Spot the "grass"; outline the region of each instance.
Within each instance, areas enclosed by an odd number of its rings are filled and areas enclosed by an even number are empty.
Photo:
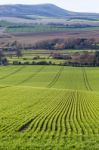
[[[22,57],[18,58],[16,55],[16,52],[12,52],[12,54],[7,53],[9,52],[4,52],[4,53],[8,60],[10,64],[13,64],[13,61],[23,62],[21,63],[27,62],[32,63],[33,61],[36,62],[44,61],[49,62],[49,61],[55,64],[62,64],[70,60],[62,59],[56,59],[51,57],[52,52],[55,53],[63,54],[64,56],[64,54],[71,55],[74,53],[78,52],[83,53],[83,50],[76,50],[70,49],[72,50],[65,49],[67,50],[22,50]],[[89,50],[86,51],[93,52],[95,51]],[[36,57],[38,59],[33,59]],[[11,54],[12,56],[12,57],[10,56]]]
[[[99,68],[78,68],[72,67],[50,66],[9,66],[7,67],[0,67],[0,150],[38,150],[36,149],[45,150],[99,150],[99,87],[98,80]]]
[[[64,25],[35,25],[31,26],[24,26],[20,27],[22,26],[17,27],[19,26],[9,27],[6,28],[6,32],[44,32],[55,31],[59,31],[74,30],[99,30],[99,27],[93,27],[95,26],[87,27],[71,27],[73,26],[69,27],[68,27]]]
[[[63,31],[67,29],[64,27],[57,26],[51,25],[32,25],[34,26],[30,26],[18,27],[10,27],[5,30],[8,32],[42,32],[55,31]]]

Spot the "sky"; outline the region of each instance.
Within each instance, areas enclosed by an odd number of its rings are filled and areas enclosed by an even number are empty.
[[[0,0],[0,4],[37,4],[50,3],[54,4],[58,6],[67,10],[69,10],[77,12],[94,12],[99,13],[99,0]]]

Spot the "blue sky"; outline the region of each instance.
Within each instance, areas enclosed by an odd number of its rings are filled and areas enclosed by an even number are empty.
[[[21,4],[37,4],[48,3],[52,3],[61,7],[65,9],[74,11],[79,12],[98,12],[99,14],[99,0],[0,0],[0,4],[18,4],[16,3]]]

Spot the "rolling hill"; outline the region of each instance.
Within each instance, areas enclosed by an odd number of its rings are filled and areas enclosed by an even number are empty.
[[[7,16],[22,17],[27,17],[32,15],[49,17],[53,17],[57,18],[55,17],[68,18],[85,18],[83,19],[88,18],[95,19],[99,18],[99,14],[93,13],[80,13],[68,11],[61,8],[55,5],[51,4],[47,4],[31,5],[25,5],[18,4],[14,5],[1,5],[0,8],[0,16],[5,16],[9,17]]]
[[[20,66],[2,66],[0,69],[0,150],[99,150],[99,83],[99,78],[98,76],[99,72],[99,68],[97,67],[86,68],[61,66],[26,66],[28,65]]]

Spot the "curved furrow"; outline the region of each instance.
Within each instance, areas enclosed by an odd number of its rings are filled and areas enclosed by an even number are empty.
[[[53,87],[58,80],[61,75],[62,71],[63,73],[64,66],[61,66],[59,70],[56,74],[52,81],[51,81],[47,87],[49,88]]]
[[[64,109],[66,109],[66,105],[67,101],[66,100],[64,104],[64,99],[63,101],[60,105],[59,103],[59,106],[52,111],[51,112],[46,120],[45,120],[43,128],[43,132],[48,132],[48,136],[47,134],[48,138],[49,136],[50,135],[52,136],[50,138],[54,136],[53,135],[55,135],[57,133],[57,129],[55,132],[55,129],[53,129],[54,124],[53,126],[54,122],[54,118],[61,112],[62,115]],[[63,130],[62,122],[59,121],[58,126],[58,130],[61,130],[59,131]],[[53,134],[51,135],[51,132]],[[63,110],[62,108],[63,106]],[[44,138],[44,135],[43,136]]]
[[[97,99],[95,97],[91,98],[93,97],[90,97],[91,102],[90,100],[89,103],[91,110],[93,114],[92,117],[94,114],[94,117],[95,121],[99,120],[99,112],[98,103],[95,103],[93,100]],[[97,102],[99,102],[99,100],[98,100]],[[99,96],[98,98],[99,99]]]
[[[18,132],[23,132],[27,129],[28,129],[29,126],[33,121],[34,120],[40,115],[38,115],[34,117],[32,115],[31,117],[32,119],[27,118],[30,120],[28,121],[21,126],[18,130]]]
[[[99,94],[95,94],[94,99],[95,97],[95,101],[93,101],[93,103],[95,107],[95,109],[98,113],[99,115]]]
[[[64,110],[64,114],[62,120],[62,121],[64,125],[65,130],[64,135],[67,135],[68,131],[68,127],[66,122],[69,110],[71,106],[71,101],[70,96],[71,98],[71,93],[69,93],[69,95],[67,103],[66,110]]]
[[[70,135],[71,133],[70,122],[68,118],[69,116],[72,104],[72,102],[70,98],[70,103],[69,103],[67,111],[64,118],[65,128],[66,129],[65,133],[66,135]]]
[[[36,102],[28,106],[27,105],[25,102],[24,103],[22,103],[22,105],[21,105],[21,110],[19,111],[19,107],[16,106],[16,107],[14,107],[14,114],[13,111],[10,111],[10,108],[5,108],[5,109],[3,108],[3,110],[2,110],[2,115],[7,115],[8,114],[12,116],[12,115],[16,115],[18,113],[22,114],[23,111],[26,111],[29,106],[29,108],[33,108],[33,105],[35,107],[36,105],[39,106],[39,104],[42,104],[42,102],[45,103],[47,101],[43,97],[42,100],[40,99],[37,100]],[[5,111],[6,109],[9,109],[9,111],[7,111],[7,114],[6,113]],[[32,109],[29,110],[32,112]],[[36,99],[36,97],[33,98]],[[41,102],[41,101],[43,101]],[[23,114],[25,114],[23,113]],[[43,93],[44,94],[44,93]],[[40,100],[41,100],[41,101]]]
[[[73,104],[73,100],[74,102],[73,97],[73,92],[71,92],[70,99],[71,102],[70,105],[69,109],[66,115],[66,119],[65,117],[66,121],[65,119],[66,124],[66,128],[67,128],[66,134],[69,136],[72,135],[73,131],[73,125],[71,121],[73,121],[71,119],[71,115]]]
[[[30,80],[39,74],[45,67],[44,65],[43,67],[42,67],[39,69],[34,73],[30,75],[25,79],[17,84],[18,85],[22,84]]]
[[[73,134],[81,134],[80,126],[77,119],[77,91],[74,91],[72,98],[73,100],[73,104],[71,116],[72,123],[74,124],[73,127],[74,125]]]
[[[28,111],[28,114],[27,114],[27,120],[25,120],[25,122],[23,122],[23,125],[21,127],[17,127],[18,128],[18,131],[21,131],[21,130],[24,126],[27,126],[27,130],[29,128],[30,125],[40,115],[40,112],[35,110],[35,107],[36,105],[40,104],[40,101],[38,100],[35,104],[33,104],[33,106],[31,105],[31,107],[29,107],[29,110],[27,110]],[[22,109],[21,111],[20,114],[18,114],[18,117],[19,117],[19,115],[21,116],[22,113],[24,114],[24,109],[23,112],[22,112]],[[32,110],[34,108],[35,111],[35,114],[33,115],[33,111]],[[18,119],[20,123],[20,121],[22,118]],[[27,124],[29,125],[27,126]],[[43,111],[41,110],[41,111]],[[28,122],[30,122],[28,123]],[[27,109],[27,108],[26,108]],[[32,109],[31,108],[32,108]]]
[[[11,132],[14,131],[19,132],[23,132],[27,130],[28,128],[28,127],[35,118],[37,116],[34,116],[34,118],[32,113],[31,113],[27,114],[27,115],[25,119],[25,122],[24,120],[22,121],[22,118],[21,118],[17,120],[13,118],[13,122],[11,122],[6,125],[4,125],[4,128],[3,126],[1,131],[0,129],[0,132],[6,132],[6,134]],[[20,122],[22,122],[22,125],[20,128]],[[18,116],[19,118],[19,114],[17,114]]]
[[[71,107],[72,107],[71,112],[69,118],[70,123],[71,127],[72,131],[71,129],[71,134],[77,134],[77,130],[74,118],[74,114],[75,106],[74,107],[75,99],[75,92],[77,91],[73,91],[71,95],[72,104]]]
[[[39,119],[38,124],[36,121],[36,129],[37,127],[39,122],[40,125],[38,126],[40,126],[37,130],[41,132],[42,129],[42,131],[46,129],[45,128],[44,125],[45,127],[45,122],[46,118],[47,118],[52,114],[56,113],[54,112],[58,110],[62,102],[58,102],[58,101],[57,99],[58,105],[56,102],[56,107],[54,103],[54,106],[52,102],[52,104],[49,108],[51,109],[48,109],[48,114],[47,111],[44,118],[44,113],[40,119],[39,117],[40,121]],[[54,102],[55,102],[55,101],[54,100]],[[42,118],[43,118],[43,119],[42,120]],[[35,125],[35,124],[34,123],[34,125]],[[33,128],[33,127],[32,126],[32,128]]]
[[[51,110],[45,111],[47,109],[42,110],[44,111],[44,115],[43,113],[42,116],[36,117],[33,121],[36,119],[38,119],[40,117],[42,118],[43,116],[43,120],[41,120],[38,126],[37,131],[44,131],[42,132],[48,131],[49,127],[48,125],[46,130],[46,126],[47,122],[49,126],[49,120],[52,116],[51,117],[51,113],[55,116],[54,120],[57,120],[56,123],[58,127],[56,131],[56,134],[58,130],[59,131],[59,135],[61,134],[63,129],[61,125],[62,122],[60,121],[64,120],[61,118],[64,118],[65,106],[67,111],[68,108],[66,103],[69,98],[71,99],[69,100],[70,102],[72,98],[73,100],[74,98],[73,103],[72,109],[73,109],[71,113],[71,121],[70,121],[72,124],[73,132],[74,134],[74,131],[78,133],[78,129],[80,133],[80,130],[81,132],[82,135],[83,133],[81,130],[82,129],[83,127],[84,132],[89,133],[87,134],[94,132],[90,129],[92,127],[88,125],[88,121],[87,121],[89,118],[89,123],[90,122],[94,121],[86,116],[88,115],[85,114],[89,114],[89,115],[89,117],[93,114],[90,114],[89,113],[88,109],[89,109],[90,111],[89,105],[87,110],[87,108],[85,107],[89,104],[85,103],[86,99],[83,98],[82,95],[79,94],[76,99],[76,96],[74,96],[74,92],[72,96],[70,94],[69,96],[66,100],[66,102],[64,102],[63,95],[62,100],[63,98],[61,105],[60,103],[57,109],[56,108],[56,113],[55,115],[55,110],[54,110],[56,106],[52,109],[53,103],[49,106],[49,109]],[[76,125],[76,120],[77,116],[74,120],[75,111],[76,113],[75,107],[76,103],[78,105],[76,101],[74,100],[77,99],[78,99],[78,101],[80,100],[79,109],[81,112],[81,117],[82,119],[80,121],[81,122],[83,123],[80,125],[79,124],[79,119],[77,119],[77,128]],[[27,117],[26,126],[30,120],[31,122],[31,118],[32,120],[33,118],[32,114],[30,118],[28,118]],[[80,113],[78,110],[76,114],[76,115]],[[30,114],[27,115],[30,116]],[[53,110],[53,114],[52,112]],[[87,113],[86,111],[87,111],[88,111]],[[22,113],[24,113],[23,111]],[[41,115],[41,113],[39,114]],[[96,119],[95,117],[94,119]],[[24,125],[22,126],[24,127]],[[78,128],[80,127],[80,129]],[[89,128],[87,128],[88,126]],[[24,128],[23,129],[24,132]],[[54,103],[54,100],[53,101]],[[55,119],[56,118],[58,119]],[[9,128],[8,129],[9,131]],[[38,130],[39,129],[41,130]]]
[[[71,120],[73,128],[73,134],[77,134],[78,132],[78,130],[76,126],[75,113],[75,107],[77,107],[76,104],[77,99],[76,92],[75,90],[72,95],[73,103],[71,115]]]
[[[89,132],[89,134],[95,134],[95,130],[97,129],[95,122],[94,123],[92,118],[89,110],[91,108],[86,107],[88,106],[85,106],[89,104],[85,102],[84,106],[83,104],[84,110],[83,110],[85,114],[85,121],[87,121],[83,123],[86,124],[87,124],[87,128]],[[94,124],[94,127],[93,125]]]
[[[47,120],[50,122],[47,123],[47,127],[48,125],[50,130],[49,131],[57,132],[56,131],[58,130],[57,121],[58,117],[63,110],[63,109],[65,106],[64,100],[62,98],[61,105],[60,104],[59,108],[55,109],[57,110],[52,114],[52,117],[48,118],[51,120]],[[55,121],[56,119],[56,123]],[[58,109],[59,109],[59,110],[58,111]]]
[[[26,113],[25,110],[25,109],[20,110],[20,112],[19,112],[18,108],[15,113],[11,115],[11,116],[10,120],[12,117],[13,121],[14,122],[10,122],[10,123],[5,125],[4,128],[1,128],[7,132],[5,133],[10,132],[12,131],[10,130],[15,130],[16,128],[16,131],[22,132],[26,130],[31,122],[32,122],[33,119],[34,121],[34,117],[35,119],[38,114],[33,116],[33,113],[31,109],[31,111],[29,110],[28,109]],[[23,116],[23,114],[26,114],[25,119],[26,120],[22,120]],[[18,121],[17,118],[13,117],[15,116],[18,116]],[[22,122],[22,126],[20,126],[20,122]],[[8,118],[10,115],[11,114],[8,114]]]
[[[56,110],[54,109],[58,109],[57,108],[57,105],[56,108],[54,106],[53,108],[53,102],[52,104],[49,108],[49,110],[43,113],[42,116],[41,121],[39,121],[39,127],[37,129],[38,132],[43,132],[43,127],[45,123],[45,122],[50,115],[50,114],[54,112]],[[60,105],[60,104],[59,103],[59,105]]]
[[[38,112],[40,108],[44,106],[42,105],[47,103],[45,97],[47,98],[47,95],[49,97],[51,93],[50,94],[50,90],[47,94],[45,89],[43,92],[43,97],[40,97],[39,94],[40,94],[38,91],[38,96],[36,95],[35,94],[31,102],[32,104],[31,106],[30,102],[28,106],[27,104],[27,102],[25,102],[25,101],[21,103],[21,110],[25,110],[26,112],[27,108],[28,107],[30,108],[36,105],[38,106]],[[17,105],[15,105],[17,106],[13,108],[13,111],[10,111],[10,107],[6,107],[5,109],[3,107],[2,114],[2,115],[7,115],[9,112],[9,116],[10,114],[11,116],[16,113],[17,113],[17,107],[19,109],[19,106],[20,108],[19,104]],[[5,110],[8,109],[7,114],[6,113],[6,111]],[[35,100],[36,100],[34,104],[33,101]],[[19,113],[19,110],[18,109],[18,113]],[[53,96],[55,96],[54,93]],[[14,110],[14,114],[13,112]],[[32,109],[31,110],[32,112]]]
[[[62,101],[55,107],[54,108],[54,109],[49,108],[52,110],[49,112],[49,114],[44,122],[43,123],[45,124],[42,124],[43,128],[43,131],[47,131],[50,130],[49,122],[53,115],[57,114],[59,110],[60,109],[61,109],[62,104],[63,106],[63,101]]]
[[[86,135],[87,134],[87,130],[83,123],[83,115],[82,111],[81,102],[79,98],[79,93],[78,92],[76,93],[77,97],[77,110],[76,108],[77,113],[76,111],[77,116],[75,117],[77,117],[77,121],[80,127],[81,133],[82,135]]]
[[[60,128],[59,129],[59,134],[64,134],[65,135],[66,130],[64,120],[64,115],[67,111],[68,106],[70,101],[69,96],[70,98],[70,93],[67,95],[66,93],[63,98],[64,102],[64,105],[61,112],[60,113],[58,118],[57,116],[57,122]]]
[[[37,132],[41,130],[42,128],[42,124],[45,120],[47,112],[46,113],[46,109],[42,114],[41,116],[34,125],[35,126],[31,128],[33,128],[33,132],[37,131]],[[60,106],[61,101],[58,105],[58,106],[54,107],[56,106],[53,107],[53,104],[52,106],[54,112],[56,108],[57,111],[57,107],[59,108]],[[48,113],[49,115],[49,111],[48,109]],[[50,107],[49,106],[49,108],[50,108]],[[47,115],[47,117],[48,117],[48,116]],[[40,124],[41,124],[41,125],[40,126]],[[40,128],[41,128],[41,129],[40,130]]]
[[[42,137],[45,138],[45,137],[46,136],[46,138],[49,138],[50,136],[50,139],[57,134],[58,139],[59,139],[61,134],[64,129],[65,131],[65,129],[62,124],[62,116],[64,112],[64,110],[66,110],[67,99],[65,102],[64,100],[64,96],[62,96],[62,102],[60,106],[58,107],[60,108],[58,108],[49,114],[49,117],[45,120],[44,125],[42,123],[43,127],[43,130]],[[43,133],[47,131],[47,132],[49,134],[45,135],[44,137]]]
[[[29,120],[35,120],[33,119],[37,117],[35,116],[38,116],[40,112],[39,113],[39,108],[38,111],[34,109],[35,110],[35,114],[34,115],[32,109],[30,108],[34,106],[37,105],[39,104],[37,103],[39,103],[41,107],[45,107],[41,104],[46,103],[46,99],[44,97],[42,102],[42,100],[41,99],[41,103],[39,99],[37,102],[36,101],[34,105],[33,103],[33,106],[31,104],[31,107],[30,106],[29,105],[29,109],[28,111],[27,109],[27,105],[25,109],[25,107],[21,107],[24,108],[20,110],[20,112],[19,114],[19,110],[16,109],[15,113],[10,115],[12,116],[12,117],[16,115],[18,116],[18,120],[17,121],[15,120],[16,121],[12,124],[14,125],[14,123],[16,127],[16,124],[20,123],[19,124],[21,123],[19,122],[22,122],[22,126],[20,127],[18,124],[17,128],[18,130],[16,131],[20,130],[18,129],[23,127],[24,126],[26,125],[24,124],[28,124],[26,123],[31,121]],[[21,115],[25,113],[26,114],[27,114],[25,118],[26,119],[22,121],[22,119]],[[27,111],[26,113],[24,110],[27,110]],[[11,127],[11,125],[8,126]],[[9,127],[7,126],[6,126],[7,128]],[[18,115],[17,113],[18,111]],[[19,117],[20,115],[20,119]],[[28,125],[30,125],[29,123]]]
[[[82,115],[82,119],[83,125],[86,129],[88,134],[93,134],[93,130],[90,125],[88,120],[89,120],[88,114],[89,112],[87,110],[87,100],[83,97],[82,99],[79,95],[79,97],[81,100],[80,106]]]
[[[74,109],[73,118],[75,125],[76,130],[75,134],[81,135],[79,134],[83,133],[81,132],[82,128],[81,130],[81,125],[79,123],[77,115],[79,114],[77,114],[78,112],[78,100],[77,91],[75,91],[75,96],[74,105]]]
[[[99,114],[99,110],[96,109],[97,108],[97,106],[95,107],[94,102],[93,102],[94,97],[93,98],[92,97],[90,97],[90,101],[89,101],[87,106],[88,106],[88,109],[91,114],[91,116],[90,117],[92,117],[92,119],[93,121],[97,121],[99,119],[99,116],[98,115]],[[98,114],[97,114],[98,113]]]
[[[41,114],[36,112],[34,115],[31,109],[31,111],[29,110],[30,111],[26,110],[29,111],[27,113],[21,110],[20,114],[18,114],[20,113],[16,114],[18,116],[18,120],[16,120],[12,123],[5,126],[5,130],[6,129],[10,131],[11,126],[13,125],[13,128],[15,125],[16,131],[21,132],[25,132],[23,131],[29,130],[29,126],[33,123],[32,122],[36,120],[36,117],[37,119],[40,115]],[[21,115],[25,113],[26,115],[25,120],[22,120],[23,116],[22,118],[23,115]],[[20,121],[22,125],[20,127]],[[15,117],[15,113],[14,115]]]
[[[86,102],[85,100],[85,108],[84,106],[85,114],[86,114],[89,125],[93,132],[93,134],[97,133],[98,132],[97,129],[98,131],[99,122],[97,122],[99,119],[98,115],[96,119],[96,114],[93,110],[93,106],[90,101]]]
[[[41,109],[40,111],[36,112],[36,116],[33,117],[33,113],[32,113],[31,118],[29,114],[28,120],[31,120],[32,120],[30,124],[28,124],[28,130],[30,130],[31,126],[29,125],[31,125],[37,120],[39,120],[37,119],[41,117],[41,113],[43,112],[45,108]],[[27,124],[28,121],[24,121],[27,123],[25,123],[20,127],[21,129],[23,125],[24,127],[24,124]],[[44,107],[44,106],[43,105],[43,107]],[[29,121],[29,122],[30,122],[31,121]]]
[[[66,105],[66,103],[64,103],[64,99],[62,103],[62,104],[59,109],[59,111],[58,109],[53,119],[53,122],[51,122],[51,126],[53,133],[56,133],[58,138],[59,136],[60,138],[60,134],[62,133],[62,124],[61,120],[63,111]]]
[[[51,100],[52,100],[51,103],[49,105],[47,104],[47,108],[46,107],[40,112],[41,115],[39,116],[40,117],[35,120],[35,122],[33,122],[31,128],[34,133],[34,130],[36,130],[38,125],[40,123],[40,119],[42,123],[42,117],[44,119],[47,116],[49,115],[49,111],[51,111],[52,112],[54,109],[57,109],[57,105],[59,105],[60,102],[57,104],[57,101],[56,101],[56,104],[54,104],[55,103],[55,100],[53,100],[53,98]],[[50,110],[49,108],[51,108]],[[34,129],[35,128],[35,129]]]

